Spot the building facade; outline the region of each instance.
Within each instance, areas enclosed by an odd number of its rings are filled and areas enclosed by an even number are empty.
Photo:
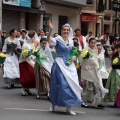
[[[113,20],[115,13],[112,9],[112,0],[87,0],[87,7],[83,7],[81,11],[81,23],[82,21],[81,29],[83,33],[83,34],[87,34],[88,31],[92,31],[94,36],[96,36],[98,33],[103,34],[107,32],[109,33],[113,33],[114,31],[114,24]]]
[[[36,31],[40,26],[41,22],[41,14],[45,14],[45,11],[41,10],[41,5],[40,0],[27,0],[29,2],[26,2],[26,0],[22,0],[24,2],[17,4],[17,2],[16,1],[20,2],[18,1],[20,0],[10,1],[3,0],[2,5],[2,9],[1,7],[2,13],[2,21],[1,19],[2,29],[6,31],[7,31],[7,33],[13,28],[19,30],[24,29],[31,30],[31,29]]]
[[[86,0],[82,1],[84,0],[58,0],[60,1],[54,0],[28,0],[32,2],[31,5],[31,7],[18,6],[14,5],[1,3],[1,9],[0,9],[2,12],[0,20],[2,26],[1,27],[2,29],[7,31],[7,33],[10,29],[14,28],[18,30],[20,30],[24,28],[28,30],[30,30],[32,29],[36,31],[40,28],[44,28],[48,33],[49,29],[48,24],[48,20],[52,20],[54,22],[55,26],[53,33],[56,32],[61,33],[61,28],[63,24],[68,23],[70,24],[73,29],[78,28],[80,28],[80,15],[81,7],[86,5]]]
[[[82,1],[84,0],[59,0],[60,1],[52,0],[44,0],[43,6],[43,10],[46,11],[46,14],[43,15],[43,28],[46,29],[47,33],[49,30],[49,28],[47,24],[48,20],[52,20],[53,24],[54,22],[55,27],[53,33],[58,32],[60,35],[61,33],[61,29],[62,25],[66,24],[64,23],[69,23],[73,29],[73,30],[77,28],[80,28],[80,15],[81,7],[86,5],[86,0]]]

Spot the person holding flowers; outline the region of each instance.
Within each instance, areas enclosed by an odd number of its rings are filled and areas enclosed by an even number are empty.
[[[22,91],[22,95],[25,96],[27,92],[28,96],[29,95],[33,94],[30,92],[29,88],[35,88],[35,80],[34,71],[34,67],[35,63],[33,59],[32,52],[38,45],[39,44],[35,42],[35,39],[38,39],[35,37],[37,37],[34,31],[32,30],[28,32],[28,35],[30,39],[26,40],[28,41],[26,42],[22,45],[22,51],[21,56],[19,61],[20,65],[19,63],[20,69],[20,82],[23,88]]]
[[[106,88],[109,89],[109,93],[106,95],[105,100],[111,102],[115,102],[117,97],[117,94],[120,89],[120,43],[116,45],[116,48],[117,50],[114,54],[112,58],[112,69],[109,75],[109,77],[107,81]],[[120,106],[120,101],[119,102],[119,108]],[[120,95],[118,96],[119,98],[120,99]]]
[[[3,64],[5,60],[6,56],[4,53],[0,53],[0,64]]]
[[[14,85],[16,85],[20,83],[19,81],[20,75],[19,66],[18,53],[17,55],[18,51],[22,50],[21,49],[20,43],[19,41],[16,37],[17,33],[17,30],[16,29],[12,29],[11,31],[10,29],[9,35],[10,33],[10,37],[6,38],[5,41],[2,51],[2,52],[6,54],[6,58],[4,62],[3,71],[3,76],[5,84],[8,84],[8,88],[14,87]]]
[[[36,56],[36,61],[34,69],[36,84],[36,93],[37,91],[36,98],[38,99],[40,98],[40,94],[42,93],[45,94],[43,93],[47,94],[47,95],[49,99],[50,85],[50,80],[51,68],[54,60],[53,59],[48,43],[46,37],[43,37],[42,39],[41,37],[40,44],[37,48],[38,49],[37,51],[35,50],[33,54]]]
[[[55,45],[56,52],[57,56],[54,63],[53,64],[51,71],[50,89],[50,101],[52,104],[52,106],[50,108],[51,111],[54,111],[56,105],[57,106],[66,107],[66,112],[71,115],[76,115],[76,113],[70,109],[73,106],[81,105],[82,101],[81,99],[81,95],[82,89],[79,83],[77,72],[74,62],[76,60],[76,56],[75,55],[71,55],[71,53],[74,47],[73,46],[73,33],[72,29],[69,24],[67,24],[63,25],[61,30],[62,32],[62,36],[58,36],[54,38],[50,38],[51,33],[54,27],[53,23],[50,21],[49,20],[50,31],[48,35],[47,39],[49,42],[49,44]],[[71,58],[71,63],[70,61],[68,65],[69,58],[70,60]]]
[[[92,104],[98,107],[102,108],[104,107],[103,104],[103,99],[106,92],[107,94],[108,90],[103,87],[102,80],[100,72],[100,69],[98,61],[98,51],[96,46],[96,42],[95,37],[94,39],[93,37],[89,39],[89,44],[88,48],[84,49],[81,55],[81,77],[82,81],[83,93],[82,95],[84,102],[89,102],[94,103]]]

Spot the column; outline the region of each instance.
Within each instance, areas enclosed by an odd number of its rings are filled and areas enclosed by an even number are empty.
[[[43,15],[40,15],[40,28],[43,28]]]
[[[25,13],[23,12],[20,13],[19,26],[19,30],[24,29],[25,29],[25,23],[26,25],[25,21],[26,17],[25,19]]]

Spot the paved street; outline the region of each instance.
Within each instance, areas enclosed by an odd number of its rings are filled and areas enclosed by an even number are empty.
[[[32,89],[33,96],[27,96],[25,97],[21,96],[21,87],[19,86],[13,89],[7,89],[7,88],[3,81],[2,76],[2,71],[0,70],[0,109],[0,120],[57,120],[55,119],[60,120],[119,120],[120,118],[120,109],[118,108],[113,108],[112,103],[105,103],[106,107],[104,110],[100,109],[92,108],[81,108],[80,106],[72,108],[77,112],[77,116],[74,116],[66,115],[65,110],[65,108],[56,108],[56,112],[54,113],[50,112],[49,109],[50,104],[45,97],[41,98],[40,100],[36,100],[35,95],[35,91],[36,90]],[[109,68],[110,62],[108,58],[107,61],[107,68]],[[61,112],[58,112],[59,111]],[[65,112],[62,112],[63,111]]]

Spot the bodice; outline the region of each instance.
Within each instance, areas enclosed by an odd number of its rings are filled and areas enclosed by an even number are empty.
[[[12,53],[10,54],[13,55],[13,51],[14,53],[16,46],[17,48],[17,44],[13,43],[9,44],[7,44],[7,49],[6,53],[8,54]]]
[[[57,42],[56,47],[56,53],[57,57],[61,57],[66,65],[67,62],[70,58],[70,54],[73,48],[73,46],[67,46],[64,44],[58,41],[55,42]]]

